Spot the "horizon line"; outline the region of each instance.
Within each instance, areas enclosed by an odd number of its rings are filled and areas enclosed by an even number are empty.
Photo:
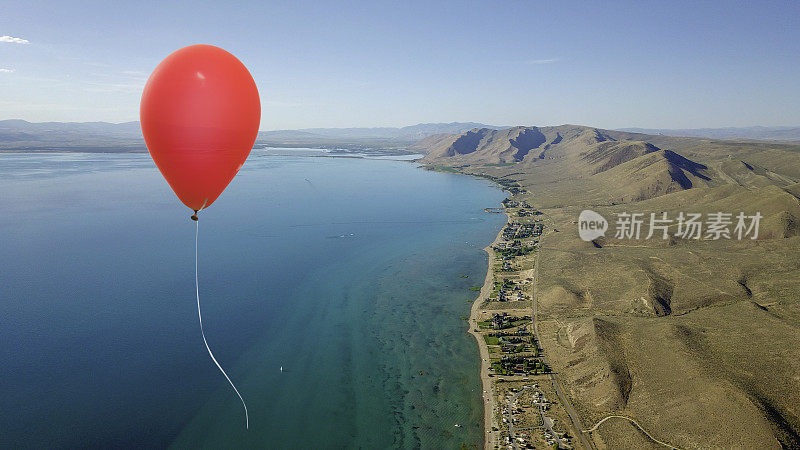
[[[264,129],[259,128],[258,132],[289,131],[300,131],[314,129],[369,129],[392,128],[398,129],[422,125],[479,124],[487,127],[503,129],[518,127],[547,127],[566,126],[570,125],[575,126],[581,126],[619,131],[623,131],[632,129],[645,130],[685,131],[692,130],[724,129],[759,128],[800,128],[800,124],[794,125],[744,125],[738,126],[732,125],[720,126],[680,127],[636,126],[627,126],[612,128],[605,128],[597,126],[587,125],[583,125],[575,123],[564,123],[556,125],[505,125],[501,126],[472,121],[452,121],[450,122],[420,122],[409,125],[347,126],[330,127],[320,126],[309,126],[301,128],[286,128]],[[13,121],[19,121],[34,124],[45,124],[49,123],[70,124],[101,124],[120,125],[127,124],[138,123],[141,121],[137,120],[118,122],[111,122],[99,120],[93,121],[41,121],[37,122],[19,118],[9,118],[5,119],[0,119],[0,122]]]

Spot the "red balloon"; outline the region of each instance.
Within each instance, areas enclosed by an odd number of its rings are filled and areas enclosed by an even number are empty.
[[[247,68],[232,54],[218,47],[207,45],[192,45],[178,50],[166,57],[151,74],[145,86],[140,105],[141,129],[150,155],[166,180],[181,201],[190,208],[197,211],[208,207],[215,201],[242,167],[252,148],[259,128],[261,109],[257,87]]]

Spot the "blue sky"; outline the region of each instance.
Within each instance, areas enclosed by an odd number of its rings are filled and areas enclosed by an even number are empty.
[[[475,121],[499,125],[550,125],[573,123],[609,128],[633,126],[673,128],[800,124],[800,1],[730,2],[661,1],[655,2],[542,2],[526,1],[440,2],[429,1],[243,2],[234,7],[220,1],[164,2],[89,2],[3,1],[0,12],[0,70],[0,119],[21,118],[32,121],[137,121],[139,98],[148,74],[169,53],[185,45],[204,43],[218,45],[236,54],[252,72],[262,97],[262,130],[312,127],[401,126],[424,122]]]

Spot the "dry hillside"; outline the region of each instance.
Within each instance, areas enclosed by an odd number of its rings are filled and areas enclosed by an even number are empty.
[[[458,135],[437,135],[416,144],[429,153],[421,162],[495,179],[544,212],[550,230],[542,241],[537,286],[541,342],[587,427],[612,413],[630,416],[657,438],[683,448],[800,448],[800,239],[800,144],[749,141],[731,141],[647,135],[565,125],[553,127],[519,127],[503,130],[474,129]],[[686,239],[674,236],[676,227],[669,228],[669,237],[645,239],[647,222],[640,239],[615,239],[615,222],[619,214],[632,212],[677,217],[679,213],[761,213],[759,239]],[[597,447],[617,448],[642,438],[635,427],[609,419],[591,435]],[[576,222],[581,209],[592,209],[610,220],[607,235],[591,243],[579,239]]]

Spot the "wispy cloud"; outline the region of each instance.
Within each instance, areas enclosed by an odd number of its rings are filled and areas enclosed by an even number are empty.
[[[0,73],[13,73],[14,71],[14,69],[12,69],[0,68]]]
[[[550,58],[546,59],[539,59],[529,60],[525,62],[528,64],[534,65],[543,64],[548,64],[560,61],[560,58]]]
[[[2,35],[4,36],[0,36],[0,42],[9,43],[23,44],[27,44],[31,43],[28,40],[16,37],[9,36],[7,35]]]

